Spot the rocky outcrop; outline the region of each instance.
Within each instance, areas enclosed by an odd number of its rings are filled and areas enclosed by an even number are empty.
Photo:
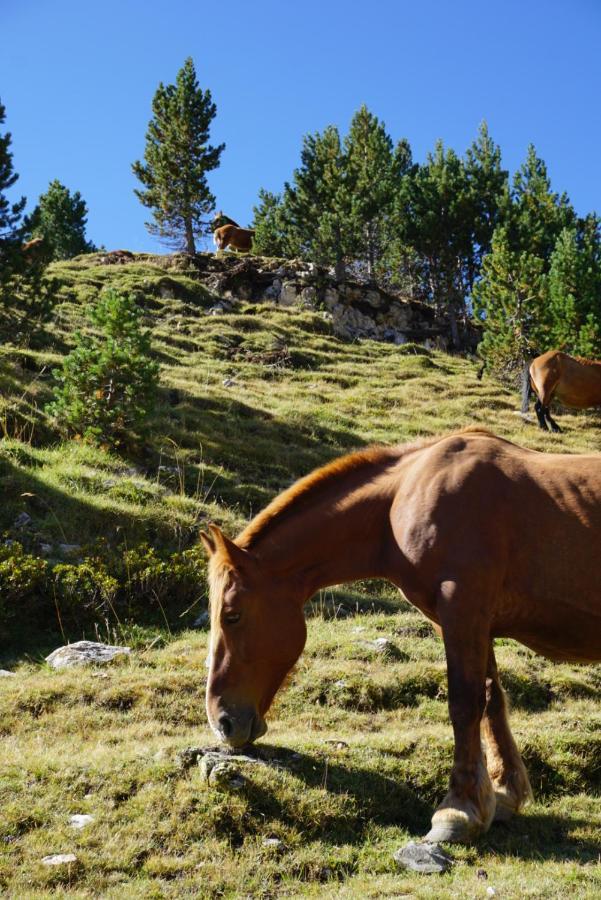
[[[240,300],[262,303],[271,303],[285,307],[304,307],[323,311],[332,321],[334,333],[342,339],[351,340],[366,338],[398,344],[416,342],[432,348],[448,349],[451,344],[449,321],[431,306],[389,292],[379,287],[351,280],[337,281],[332,271],[303,260],[287,260],[248,256],[241,257],[233,253],[200,253],[193,256],[182,254],[159,257],[139,254],[132,260],[112,258],[122,250],[96,258],[102,264],[125,263],[129,261],[151,262],[168,271],[194,276],[216,299],[210,312],[217,314],[227,311],[232,302]],[[478,332],[469,328],[462,331],[462,349],[473,349],[478,341]],[[173,285],[165,287],[165,296],[172,296]],[[165,283],[175,280],[165,276]]]
[[[442,349],[449,347],[450,331],[448,320],[437,316],[433,307],[389,293],[378,287],[348,280],[340,283],[329,270],[301,260],[284,261],[257,257],[219,257],[202,253],[195,258],[194,263],[206,286],[222,299],[272,303],[285,307],[301,307],[324,310],[331,318],[335,334],[344,339],[368,338],[399,344],[411,341]]]

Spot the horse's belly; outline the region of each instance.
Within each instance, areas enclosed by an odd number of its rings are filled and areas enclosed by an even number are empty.
[[[511,637],[543,656],[556,661],[579,662],[601,662],[601,599],[598,605],[598,611],[586,610],[564,603],[556,603],[544,602],[527,604],[532,612],[526,617],[517,617],[514,622],[499,623],[495,629],[495,636]]]

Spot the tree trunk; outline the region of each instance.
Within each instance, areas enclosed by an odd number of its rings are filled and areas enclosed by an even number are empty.
[[[344,259],[337,259],[335,267],[335,277],[337,281],[341,282],[345,280],[346,276],[346,267]]]
[[[530,391],[530,381],[529,370],[530,362],[527,358],[523,363],[521,377],[521,394],[522,398],[521,407],[521,413],[524,414],[528,412]]]
[[[195,255],[196,251],[195,243],[192,225],[192,221],[185,221],[185,228],[186,250],[187,254]]]
[[[451,338],[453,349],[458,350],[460,349],[460,342],[456,308],[455,310],[455,304],[451,303],[448,308],[448,315],[450,328]]]

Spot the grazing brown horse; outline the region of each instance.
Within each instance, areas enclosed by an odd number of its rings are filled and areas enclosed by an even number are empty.
[[[449,709],[455,737],[455,754],[449,792],[433,816],[429,840],[470,840],[487,830],[493,819],[505,819],[520,809],[531,793],[527,774],[511,733],[493,651],[493,639],[509,636],[551,659],[576,662],[601,661],[601,455],[552,455],[523,449],[484,430],[470,430],[408,446],[372,448],[343,457],[303,478],[269,504],[233,542],[214,526],[200,536],[210,556],[211,649],[207,693],[208,719],[215,732],[232,747],[240,747],[266,733],[265,716],[279,687],[303,650],[306,637],[303,605],[317,590],[329,585],[372,577],[389,579],[439,628],[447,657]],[[483,756],[480,731],[488,746]]]
[[[555,433],[562,431],[550,414],[549,408],[551,401],[555,399],[565,406],[582,409],[601,405],[601,361],[593,361],[571,356],[559,350],[552,350],[534,359],[529,369],[531,386],[538,397],[535,408],[540,427],[547,430],[547,421]]]

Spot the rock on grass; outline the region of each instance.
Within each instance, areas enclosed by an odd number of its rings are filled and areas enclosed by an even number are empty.
[[[131,651],[129,647],[114,646],[88,641],[80,641],[58,648],[46,657],[46,661],[52,668],[61,669],[80,665],[99,664],[105,664],[117,660],[121,660],[130,655]]]
[[[433,843],[418,843],[411,841],[406,846],[399,849],[394,855],[395,861],[402,867],[419,873],[428,874],[442,873],[448,870],[452,864],[452,858],[443,851],[439,844]]]

